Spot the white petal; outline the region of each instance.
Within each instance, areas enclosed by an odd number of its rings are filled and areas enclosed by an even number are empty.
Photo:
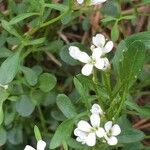
[[[82,142],[80,143],[85,144],[85,139],[79,138],[81,137],[77,137],[76,140],[78,142]]]
[[[95,48],[94,50],[93,48],[92,58],[95,59],[99,59],[102,55],[102,49],[100,48]]]
[[[87,136],[87,133],[80,130],[81,129],[76,128],[74,131],[74,135],[79,136],[77,137],[83,138]]]
[[[109,122],[105,123],[104,127],[107,133],[111,130],[112,126],[112,121],[107,121]]]
[[[104,54],[108,53],[112,50],[114,45],[112,41],[108,41],[105,46],[104,49],[103,53],[104,51]]]
[[[84,63],[88,63],[91,59],[88,54],[84,52],[80,52],[80,54],[79,54],[77,59],[82,62]]]
[[[79,122],[77,126],[78,126],[78,130],[79,129],[82,131],[86,132],[90,132],[92,127],[91,126],[89,123],[83,120],[79,121]]]
[[[82,69],[81,71],[83,75],[88,76],[92,73],[93,67],[93,65],[91,64],[85,64]]]
[[[69,53],[72,58],[77,59],[78,59],[78,57],[81,52],[79,48],[75,46],[70,46],[69,49]]]
[[[104,71],[110,68],[110,62],[109,61],[106,57],[101,59],[104,61],[104,67],[101,69]]]
[[[102,128],[98,128],[97,132],[96,130],[96,135],[100,138],[104,137],[105,133],[105,130]]]
[[[90,117],[90,121],[92,126],[95,127],[99,127],[100,125],[100,119],[99,115],[95,114],[92,114]]]
[[[92,109],[90,110],[92,114],[98,114],[102,115],[103,113],[102,109],[101,108],[98,104],[93,104],[92,107]]]
[[[96,5],[100,4],[104,2],[106,2],[106,0],[92,0],[91,3],[92,5]]]
[[[90,49],[93,51],[95,48],[95,46],[93,45],[91,45]]]
[[[109,139],[108,137],[107,143],[110,145],[116,145],[118,142],[117,138],[113,136],[112,135]]]
[[[43,140],[39,140],[37,144],[37,150],[44,150],[46,146],[46,144]]]
[[[102,34],[98,34],[92,38],[92,41],[95,46],[100,47],[104,47],[105,43],[105,38]]]
[[[97,59],[95,64],[93,65],[97,68],[100,69],[104,69],[105,65],[105,63],[104,59],[100,58],[98,59]]]
[[[29,145],[28,145],[23,149],[26,150],[36,150],[34,148]]]
[[[78,3],[81,4],[85,1],[83,0],[77,0]]]
[[[94,146],[96,143],[96,137],[95,133],[89,133],[89,134],[86,139],[86,144],[89,146]]]
[[[111,134],[114,136],[116,136],[120,134],[121,132],[120,126],[117,124],[115,124],[111,129]]]

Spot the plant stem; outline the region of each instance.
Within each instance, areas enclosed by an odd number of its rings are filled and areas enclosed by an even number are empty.
[[[129,88],[125,88],[125,89],[122,96],[121,102],[117,111],[115,115],[114,116],[115,120],[117,118],[121,111],[124,103],[126,99],[127,93],[127,89]]]
[[[45,120],[40,106],[36,107],[38,108],[38,110],[40,117],[41,122],[43,130],[47,133],[48,132],[47,128],[45,124]]]

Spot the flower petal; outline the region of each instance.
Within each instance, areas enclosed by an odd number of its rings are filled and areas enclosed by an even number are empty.
[[[94,146],[96,143],[96,137],[95,133],[89,133],[89,134],[86,139],[86,144],[89,146]]]
[[[23,149],[26,150],[36,150],[34,148],[29,145],[28,145]]]
[[[100,118],[98,114],[92,114],[90,117],[90,121],[92,126],[95,127],[99,127],[100,125]]]
[[[98,58],[100,59],[97,59],[95,64],[94,65],[95,67],[101,70],[105,67],[105,62],[103,58]]]
[[[117,138],[113,136],[111,136],[111,137],[107,139],[107,143],[110,145],[116,145],[118,142]]]
[[[86,132],[90,132],[92,127],[91,126],[89,123],[83,120],[79,121],[79,123],[77,125],[79,130],[80,129],[82,131]]]
[[[90,110],[92,114],[98,114],[102,115],[103,113],[102,109],[101,108],[98,104],[93,104],[92,107],[92,109]]]
[[[85,64],[82,69],[81,71],[83,75],[88,76],[92,73],[93,67],[93,65],[91,64]]]
[[[95,48],[95,45],[91,45],[90,49],[91,49],[92,52]]]
[[[120,134],[121,132],[120,126],[117,124],[116,124],[111,128],[111,132],[113,136],[116,136]]]
[[[100,48],[95,48],[94,50],[93,48],[92,58],[97,60],[98,59],[101,57],[102,53],[102,49]]]
[[[86,63],[88,63],[91,59],[88,54],[84,52],[80,52],[80,54],[79,54],[77,59],[81,62]]]
[[[98,34],[92,38],[92,41],[95,46],[100,47],[104,47],[105,43],[105,38],[102,34]]]
[[[102,128],[98,128],[97,132],[96,130],[96,135],[100,138],[104,137],[105,133],[105,130]]]
[[[44,150],[46,146],[46,144],[43,140],[39,140],[37,144],[37,150]]]
[[[101,59],[104,61],[104,67],[101,69],[104,71],[110,68],[110,62],[109,61],[106,57]]]
[[[96,5],[100,4],[104,2],[106,2],[106,0],[92,0],[91,3],[92,5]]]
[[[108,53],[112,50],[114,45],[112,41],[108,41],[105,46],[104,49],[103,53],[104,51],[104,54]]]
[[[81,4],[85,1],[83,0],[77,0],[78,3]]]
[[[79,48],[75,46],[70,46],[69,49],[69,53],[72,58],[77,59],[78,59],[78,57],[81,52]]]
[[[109,122],[105,123],[104,127],[107,133],[111,130],[112,126],[112,121],[107,121]]]
[[[78,128],[77,127],[74,131],[74,135],[79,137],[82,138],[86,137],[87,135],[87,133],[82,131]]]
[[[78,142],[82,142],[80,143],[85,144],[85,139],[79,138],[81,137],[77,137],[76,140]]]

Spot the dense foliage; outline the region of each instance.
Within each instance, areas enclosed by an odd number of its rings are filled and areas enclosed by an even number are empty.
[[[144,150],[149,149],[148,134],[150,126],[148,120],[150,116],[150,107],[149,103],[150,95],[150,21],[150,0],[108,0],[98,5],[96,2],[71,0],[0,0],[0,65],[0,149],[5,150],[23,150],[27,144],[36,147],[36,143],[42,140],[46,141],[46,149],[75,150],[121,150]],[[94,131],[86,131],[86,135],[94,132],[94,138],[98,137],[96,143],[92,144],[86,141],[76,139],[77,134],[74,129],[80,129],[85,127],[80,124],[82,119],[89,125],[89,121]],[[102,52],[100,59],[93,55],[95,48],[108,50],[105,42],[99,47],[95,43],[93,49],[91,46],[97,34],[102,34],[106,37],[106,41],[113,42],[109,46],[109,52]],[[113,124],[112,126],[101,141],[101,135],[96,133],[100,127],[112,122],[117,129],[114,134],[117,138],[117,143],[113,144],[108,140],[113,134]],[[92,70],[81,70],[83,64],[92,64]],[[92,115],[95,115],[94,104],[98,104],[98,117]],[[72,54],[71,48],[77,48],[79,56]],[[91,49],[93,54],[90,58],[90,63],[82,60],[87,56],[91,56]],[[93,125],[92,117],[94,121],[101,119],[101,123],[98,121],[98,128]],[[100,67],[95,64],[101,60],[103,66]],[[106,132],[101,127],[101,132]],[[80,57],[84,52],[84,57]],[[43,148],[37,148],[39,150]]]

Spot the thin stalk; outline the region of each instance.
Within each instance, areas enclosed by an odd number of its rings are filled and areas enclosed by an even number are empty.
[[[47,129],[44,117],[40,106],[36,107],[38,108],[39,115],[41,122],[42,127],[45,132],[47,133],[48,132]]]

